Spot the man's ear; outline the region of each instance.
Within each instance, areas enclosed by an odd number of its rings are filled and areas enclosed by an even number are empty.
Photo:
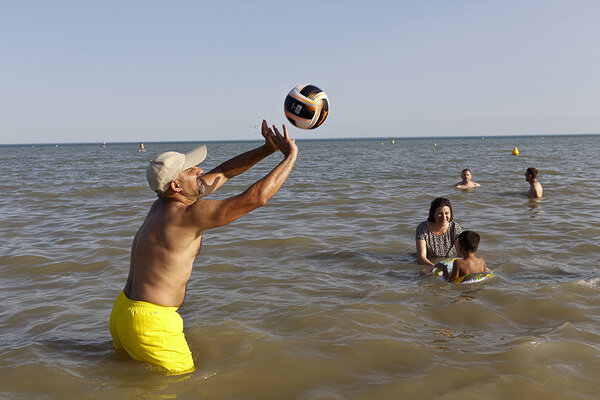
[[[182,190],[180,184],[178,180],[172,180],[170,183],[170,188],[176,193],[181,192]]]

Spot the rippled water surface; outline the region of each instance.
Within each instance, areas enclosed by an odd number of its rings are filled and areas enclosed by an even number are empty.
[[[188,151],[194,143],[148,143],[148,153],[138,153],[136,144],[33,146],[0,146],[0,182],[5,192],[0,207],[0,399],[59,399],[399,399],[597,399],[600,388],[600,155],[600,136],[553,137],[398,139],[300,141],[298,162],[286,184],[267,205],[228,226],[206,232],[180,313],[197,367],[196,373],[178,377],[164,376],[150,367],[114,353],[107,324],[111,308],[126,279],[131,241],[155,197],[145,183],[145,166],[152,156],[167,150]],[[419,275],[413,256],[415,227],[426,218],[430,201],[440,195],[451,199],[456,220],[466,229],[477,230],[482,236],[479,253],[498,276],[474,285],[455,285]],[[213,198],[224,198],[241,192],[282,160],[278,154],[226,184]],[[205,170],[261,143],[257,142],[209,142]],[[524,171],[529,165],[538,168],[545,195],[541,201],[528,200]],[[481,187],[470,193],[452,188],[467,166]],[[517,158],[510,153],[515,146],[522,152]]]

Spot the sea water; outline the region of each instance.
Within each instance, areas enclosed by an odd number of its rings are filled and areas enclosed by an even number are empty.
[[[577,136],[392,139],[298,141],[299,158],[287,182],[267,205],[229,225],[205,232],[180,313],[198,371],[184,376],[166,376],[150,366],[115,353],[107,326],[111,308],[127,277],[131,241],[155,198],[145,182],[145,166],[154,155],[166,150],[189,151],[198,143],[146,143],[147,152],[138,152],[138,144],[0,146],[0,183],[3,189],[0,216],[0,398],[13,399],[432,399],[597,399],[600,388],[600,136]],[[475,285],[456,285],[420,275],[414,258],[416,226],[427,218],[430,201],[443,196],[452,201],[455,220],[464,228],[481,233],[479,254],[497,276]],[[277,153],[226,184],[211,198],[220,199],[240,193],[271,170],[283,157]],[[205,171],[261,142],[208,142],[208,158],[201,166]],[[524,171],[530,166],[538,168],[545,195],[541,200],[528,200]],[[463,168],[470,168],[480,187],[470,192],[454,189]],[[510,154],[518,146],[520,156]]]

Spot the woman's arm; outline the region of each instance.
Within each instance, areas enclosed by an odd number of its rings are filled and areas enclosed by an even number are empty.
[[[432,266],[434,265],[432,262],[427,259],[427,251],[426,244],[425,240],[420,239],[416,239],[416,247],[418,260],[416,261],[420,264]]]

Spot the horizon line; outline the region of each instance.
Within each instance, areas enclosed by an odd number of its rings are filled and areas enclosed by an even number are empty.
[[[466,139],[504,138],[525,137],[544,137],[551,136],[555,137],[564,136],[598,136],[600,133],[574,133],[570,134],[560,133],[551,133],[547,134],[518,134],[480,135],[475,135],[437,136],[433,135],[429,136],[392,136],[370,137],[351,137],[329,138],[308,138],[294,139],[297,141],[310,141],[341,140],[404,140],[427,139],[455,139],[459,138]],[[218,142],[250,142],[263,141],[263,138],[257,139],[230,139],[186,140],[150,141],[103,141],[69,142],[41,142],[19,143],[0,143],[0,146],[36,146],[59,145],[88,145],[95,144],[102,145],[103,143],[110,144],[138,144],[141,142],[145,144],[178,143]]]

